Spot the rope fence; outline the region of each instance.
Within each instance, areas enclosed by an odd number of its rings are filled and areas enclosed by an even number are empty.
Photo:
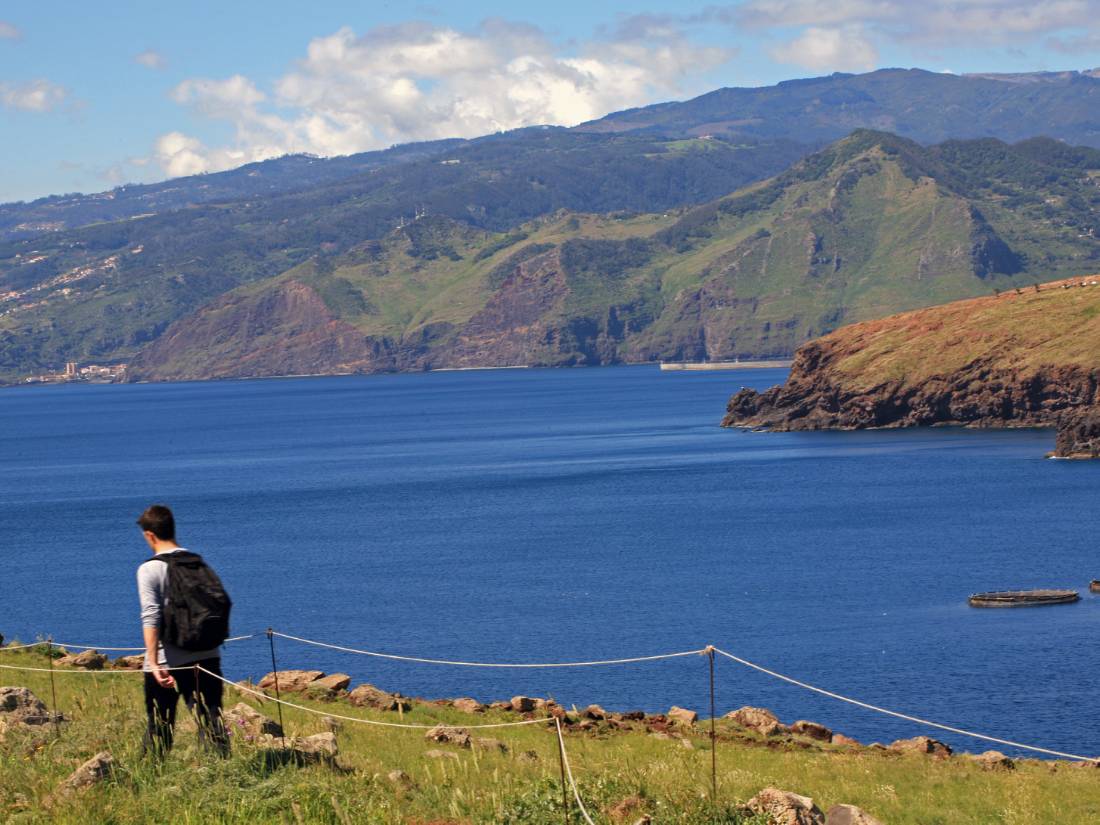
[[[309,707],[273,697],[261,691],[231,681],[198,665],[196,669],[205,673],[240,691],[257,696],[266,701],[274,701],[279,704],[315,715],[373,726],[396,728],[429,730],[445,724],[438,722],[433,724],[394,723],[337,714]],[[538,718],[513,722],[471,725],[463,724],[462,728],[475,729],[483,729],[528,726],[539,724],[548,725],[548,719]]]
[[[588,813],[583,803],[575,780],[573,776],[565,745],[563,733],[560,720],[555,716],[555,725],[563,768],[572,789],[573,795],[582,816],[589,825],[596,825]]]
[[[56,648],[119,652],[145,652],[145,646],[127,647],[94,645],[65,643],[56,641],[45,640],[27,644],[7,645],[0,647],[0,652],[29,649],[39,647],[51,647]],[[256,634],[248,634],[239,636],[227,638],[224,643],[236,642],[253,638]]]
[[[712,795],[717,802],[715,682],[714,655],[719,655],[735,663],[779,681],[875,713],[958,735],[1048,756],[1099,764],[1100,759],[1029,744],[973,731],[882,707],[820,687],[766,667],[711,645],[687,651],[609,659],[560,662],[491,662],[454,660],[388,653],[338,645],[280,632],[270,628],[263,634],[249,634],[230,638],[226,642],[237,642],[265,635],[270,643],[276,695],[234,682],[199,665],[188,665],[165,669],[201,671],[239,691],[277,704],[281,723],[283,706],[310,714],[375,727],[426,730],[448,723],[424,724],[382,721],[333,713],[285,700],[280,695],[273,637],[345,653],[405,662],[445,666],[502,669],[536,669],[611,666],[706,655],[709,660]],[[556,716],[548,718],[542,717],[509,722],[468,725],[462,723],[462,728],[482,730],[553,724],[557,739],[562,777],[563,807],[568,823],[569,810],[566,783],[572,791],[572,797],[583,820],[590,825],[595,825],[583,802],[569,762],[561,720]],[[0,664],[2,670],[50,673],[52,688],[54,674],[133,675],[144,673],[139,670],[94,670],[54,668],[52,657],[48,668]],[[47,641],[0,647],[0,652],[27,650],[38,647],[122,651],[139,651],[145,648],[72,645]]]
[[[399,661],[450,666],[482,668],[535,669],[601,666],[637,663],[706,654],[706,648],[670,653],[603,660],[539,663],[510,663],[458,661],[392,654],[347,647],[318,641],[291,635],[272,630],[271,635],[319,647],[354,654]]]
[[[716,653],[742,665],[782,681],[839,701],[892,717],[981,740],[1043,754],[1075,760],[1100,763],[1100,758],[1089,757],[1053,750],[978,733],[880,707],[818,687],[772,670],[715,647]]]

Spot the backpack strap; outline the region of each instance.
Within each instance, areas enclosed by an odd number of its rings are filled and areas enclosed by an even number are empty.
[[[150,558],[144,561],[154,560],[158,560],[170,565],[174,562],[196,561],[201,562],[203,558],[199,554],[184,550],[170,553],[155,554]]]

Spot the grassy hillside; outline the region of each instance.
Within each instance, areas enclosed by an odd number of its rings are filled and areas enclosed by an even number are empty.
[[[15,823],[145,823],[149,822],[292,823],[500,823],[548,825],[562,821],[557,742],[551,728],[540,725],[485,732],[508,747],[466,749],[426,742],[421,732],[339,723],[339,767],[274,764],[237,732],[231,759],[224,761],[200,752],[187,723],[178,735],[176,748],[161,767],[142,760],[138,748],[143,721],[139,675],[60,675],[56,705],[68,718],[58,739],[51,728],[9,731],[0,746],[0,820]],[[711,752],[705,725],[673,730],[668,738],[653,737],[637,724],[616,730],[604,724],[566,734],[568,752],[583,800],[598,823],[632,822],[646,812],[658,823],[739,823],[765,825],[767,820],[739,815],[737,808],[762,788],[773,786],[812,796],[823,811],[840,802],[858,805],[890,825],[976,825],[994,822],[1016,825],[1094,821],[1100,814],[1094,769],[1032,760],[1018,761],[1015,770],[988,770],[962,755],[945,759],[821,745],[797,738],[767,742],[723,719],[717,747],[719,801],[709,802]],[[110,750],[116,761],[114,778],[70,797],[56,790],[74,768],[101,750]],[[402,717],[405,722],[466,724],[516,720],[517,716],[496,711],[472,716],[448,707],[418,703]],[[397,715],[297,697],[293,700],[328,713],[393,721]],[[3,684],[27,686],[49,703],[50,689],[47,674],[1,671]],[[329,730],[321,717],[287,708],[288,734],[300,736]],[[42,655],[8,653],[3,664],[43,666]],[[633,816],[614,815],[615,807],[636,796]],[[401,769],[413,783],[409,788],[394,784],[387,775]],[[271,702],[257,708],[274,717]],[[432,749],[454,756],[430,757]]]
[[[1058,429],[1054,455],[1063,458],[1100,458],[1100,275],[1095,274],[1025,287],[847,326],[804,345],[796,354],[786,383],[761,392],[744,388],[730,399],[723,425],[781,430],[847,429],[944,425],[980,427],[1049,427]]]
[[[172,211],[138,213],[132,217],[0,244],[0,376],[59,368],[67,360],[94,361],[125,360],[174,321],[234,288],[276,275],[315,256],[333,257],[387,234],[424,212],[495,232],[505,232],[522,223],[561,209],[606,212],[620,210],[655,211],[711,200],[746,183],[779,172],[806,150],[789,142],[722,142],[701,152],[652,137],[585,135],[556,130],[531,130],[526,133],[488,137],[430,157],[414,156],[317,186],[267,195],[197,204]]]
[[[1015,291],[953,303],[857,325],[836,334],[843,337],[849,352],[835,363],[852,387],[868,389],[886,382],[900,382],[901,388],[914,387],[934,376],[955,373],[974,363],[981,363],[985,369],[1033,373],[1045,367],[1095,369],[1100,367],[1100,274]]]
[[[1100,152],[1039,140],[1011,147],[992,140],[947,143],[930,149],[880,132],[857,132],[770,180],[693,209],[655,213],[582,214],[564,211],[497,233],[431,214],[340,255],[312,259],[274,279],[251,285],[172,328],[135,360],[135,378],[160,379],[525,364],[550,365],[789,356],[800,344],[844,324],[1096,268],[1100,263]],[[329,312],[307,323],[280,298],[290,281],[314,290]],[[257,314],[267,318],[260,347],[244,332]],[[319,341],[336,339],[327,361]],[[209,341],[219,341],[216,359],[209,359]],[[288,343],[283,354],[272,343],[281,337]]]

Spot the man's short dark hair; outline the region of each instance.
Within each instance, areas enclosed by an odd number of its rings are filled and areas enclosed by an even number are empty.
[[[170,508],[160,504],[154,504],[147,508],[137,520],[137,524],[145,531],[151,532],[159,539],[163,541],[174,541],[176,536],[174,516]]]

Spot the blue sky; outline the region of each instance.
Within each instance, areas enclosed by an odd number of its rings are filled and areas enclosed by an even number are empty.
[[[895,66],[969,72],[1082,69],[1100,66],[1100,0],[924,0],[747,0],[730,4],[557,0],[553,3],[468,1],[461,3],[328,2],[56,3],[0,2],[0,201],[29,199],[51,193],[104,190],[119,184],[222,169],[291,151],[341,155],[413,140],[473,135],[535,123],[573,123],[626,107],[698,94],[718,86],[768,84],[794,77]]]

